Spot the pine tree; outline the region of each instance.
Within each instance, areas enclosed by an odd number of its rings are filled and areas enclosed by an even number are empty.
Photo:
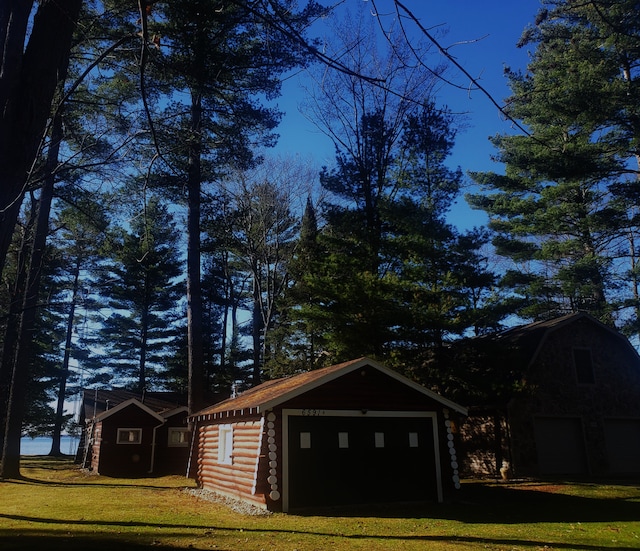
[[[498,136],[493,141],[506,168],[505,175],[489,173],[473,175],[486,193],[470,197],[472,204],[487,211],[491,218],[490,227],[496,233],[493,241],[499,254],[511,258],[516,265],[506,273],[502,283],[525,303],[520,311],[524,317],[544,318],[575,310],[586,310],[610,324],[621,298],[617,289],[621,281],[617,258],[631,235],[636,233],[627,214],[630,204],[621,193],[637,176],[638,139],[639,133],[637,74],[639,42],[635,33],[640,15],[634,2],[594,1],[585,4],[568,0],[545,3],[534,28],[525,31],[520,45],[536,46],[525,74],[507,72],[513,95],[507,101],[509,114],[524,123],[530,135]]]
[[[183,0],[166,4],[154,28],[167,44],[166,55],[161,48],[149,67],[157,85],[163,85],[171,102],[165,114],[166,126],[158,128],[157,138],[164,141],[158,146],[171,152],[163,158],[173,165],[166,180],[172,181],[177,189],[186,190],[187,214],[187,301],[189,372],[189,410],[194,411],[202,407],[204,349],[201,277],[201,196],[205,184],[215,181],[230,166],[245,168],[255,162],[252,149],[256,144],[273,145],[273,132],[279,117],[276,111],[261,104],[257,97],[273,98],[279,93],[281,84],[279,77],[282,73],[305,62],[310,50],[299,47],[308,26],[324,9],[312,2],[300,10],[286,2],[229,3],[200,0]]]
[[[131,219],[130,230],[123,229],[113,237],[110,246],[110,259],[101,268],[102,274],[100,290],[110,313],[99,332],[99,337],[104,349],[103,354],[104,366],[112,372],[112,384],[123,385],[140,392],[163,387],[163,367],[167,356],[174,347],[178,331],[176,324],[181,315],[178,309],[178,300],[183,296],[182,265],[178,250],[180,237],[171,215],[155,196],[143,199],[142,209]]]
[[[308,197],[300,224],[300,233],[288,266],[288,270],[291,283],[284,292],[277,314],[276,322],[271,332],[270,355],[265,364],[265,368],[271,378],[280,377],[307,370],[311,366],[318,365],[319,355],[323,350],[318,346],[322,336],[322,325],[315,323],[312,314],[316,298],[313,291],[312,281],[323,260],[324,256],[319,240],[320,231],[315,207],[310,196]]]
[[[270,334],[281,306],[282,298],[289,284],[289,266],[298,230],[297,221],[291,212],[291,199],[287,189],[288,183],[272,179],[261,181],[243,181],[241,193],[236,197],[238,213],[233,245],[231,251],[243,272],[250,280],[252,341],[253,357],[252,383],[256,385],[261,381],[264,364],[268,361]]]
[[[95,269],[107,235],[108,222],[104,207],[100,202],[100,195],[77,193],[74,206],[65,205],[58,212],[53,222],[53,226],[58,228],[52,237],[52,245],[58,258],[57,281],[60,288],[58,300],[47,309],[50,314],[55,313],[59,320],[61,335],[58,342],[58,347],[62,352],[53,375],[56,385],[56,412],[52,430],[52,447],[49,455],[60,455],[61,432],[68,420],[64,413],[64,405],[69,396],[84,390],[78,386],[83,382],[79,372],[70,366],[74,359],[78,367],[91,373],[93,369],[86,337],[81,329],[84,320],[79,314],[79,308],[83,305],[85,316],[91,307],[90,289],[93,284],[90,275]]]
[[[240,311],[248,309],[247,303],[249,299],[247,289],[249,276],[242,269],[233,253],[235,240],[234,233],[238,223],[238,214],[232,195],[226,190],[220,189],[216,195],[205,202],[203,213],[203,278],[202,282],[204,305],[205,348],[211,351],[205,361],[205,376],[207,383],[207,388],[224,396],[231,395],[232,389],[238,382],[251,380],[246,365],[251,362],[252,352],[243,342],[243,329],[240,323]]]
[[[459,192],[462,176],[460,169],[449,169],[445,163],[455,139],[451,115],[428,102],[420,110],[406,116],[394,142],[389,144],[392,135],[382,114],[373,114],[363,120],[360,132],[362,157],[339,154],[337,169],[323,174],[320,182],[334,195],[331,203],[325,204],[324,216],[327,222],[319,238],[325,257],[314,274],[309,274],[306,284],[313,290],[315,301],[304,314],[316,324],[324,324],[321,340],[324,351],[340,359],[367,354],[385,358],[391,364],[415,366],[449,340],[469,329],[497,323],[497,319],[487,320],[483,304],[493,284],[493,278],[480,251],[487,238],[480,230],[461,234],[447,222],[446,215]]]

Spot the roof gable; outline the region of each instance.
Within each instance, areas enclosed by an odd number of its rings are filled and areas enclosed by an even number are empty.
[[[160,423],[164,423],[165,418],[141,402],[134,398],[132,398],[123,402],[104,412],[96,416],[96,421],[102,421],[119,412],[131,406],[138,407],[153,418],[157,419]]]
[[[149,392],[139,393],[124,389],[118,388],[113,389],[84,389],[81,415],[81,419],[90,419],[99,415],[126,401],[135,399],[157,413],[167,412],[186,406],[186,400],[184,396],[174,392]]]
[[[468,411],[462,406],[444,398],[398,373],[369,358],[364,357],[359,359],[303,373],[290,377],[268,381],[249,390],[234,398],[229,399],[196,413],[193,417],[197,417],[220,413],[245,410],[250,411],[263,412],[272,408],[365,366],[371,367],[445,406],[466,415]]]
[[[171,410],[161,412],[160,414],[162,418],[167,419],[174,416],[184,412],[188,412],[188,408],[185,406],[181,406],[175,408]]]
[[[634,356],[638,357],[638,353],[626,337],[615,329],[606,325],[585,312],[577,312],[549,320],[542,321],[512,328],[497,334],[488,336],[499,342],[505,342],[519,347],[524,355],[525,363],[527,367],[533,364],[544,347],[551,334],[581,320],[588,321],[620,341]]]

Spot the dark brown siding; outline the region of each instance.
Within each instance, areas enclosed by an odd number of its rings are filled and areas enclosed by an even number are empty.
[[[168,418],[165,424],[157,431],[156,440],[157,444],[156,449],[156,455],[154,465],[154,474],[160,475],[177,474],[186,475],[187,465],[189,457],[190,447],[190,437],[189,444],[185,446],[173,446],[169,445],[169,428],[187,428],[187,412],[185,411]]]
[[[141,477],[150,475],[153,428],[160,424],[159,420],[135,405],[131,405],[104,419],[101,423],[101,429],[100,438],[96,440],[99,447],[99,455],[97,472],[102,475],[121,477]],[[142,441],[138,444],[117,444],[117,433],[119,428],[142,428]]]
[[[287,402],[283,407],[297,409],[313,408],[338,410],[343,409],[363,409],[381,411],[431,411],[440,409],[441,405],[418,391],[413,389],[372,367],[366,366],[361,369],[353,371],[326,383],[318,388],[309,391]]]
[[[547,474],[572,474],[579,473],[603,476],[618,474],[620,470],[615,461],[622,461],[620,454],[611,457],[611,445],[607,441],[607,419],[640,420],[640,363],[637,355],[622,337],[585,317],[551,331],[541,343],[538,352],[523,378],[523,391],[513,397],[507,410],[499,414],[501,422],[496,433],[497,424],[490,414],[477,416],[472,412],[462,428],[466,451],[465,464],[475,474],[497,475],[495,465],[500,463],[500,453],[510,462],[511,471],[514,476],[539,476]],[[574,354],[575,349],[581,351],[580,358],[590,357],[593,368],[593,383],[584,383],[590,378],[577,375]],[[552,444],[558,438],[558,430],[563,436],[563,446],[572,446],[570,450]],[[563,466],[562,459],[573,458]],[[483,445],[481,441],[483,431],[486,437]],[[640,471],[640,464],[636,464],[636,474]]]

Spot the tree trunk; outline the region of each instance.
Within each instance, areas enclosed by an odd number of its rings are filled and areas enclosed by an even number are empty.
[[[58,82],[64,78],[61,70],[66,71],[73,33],[83,0],[60,0],[40,3],[30,31],[28,45],[24,48],[29,16],[33,0],[3,0],[3,6],[0,10],[1,35],[4,39],[0,70],[0,164],[0,272],[4,266],[7,253],[25,192],[28,176],[39,150],[51,112],[52,101]]]
[[[43,260],[48,232],[50,208],[53,196],[54,178],[52,174],[46,180],[40,196],[37,219],[27,281],[20,319],[19,334],[15,355],[4,430],[4,439],[2,453],[2,464],[0,470],[0,478],[20,478],[20,440],[22,432],[22,423],[24,415],[26,394],[29,378],[31,355],[31,344],[34,331]]]
[[[64,354],[57,400],[56,414],[52,436],[52,446],[49,455],[54,456],[62,455],[60,447],[67,379],[69,374],[69,366],[75,311],[75,305],[79,286],[80,260],[76,262],[71,304],[67,324]],[[55,169],[58,163],[60,144],[63,138],[63,129],[61,109],[58,109],[53,119],[51,143],[47,156],[47,168],[46,183],[41,194],[47,193],[51,196],[47,200],[49,211],[53,194],[55,179]],[[47,212],[45,227],[48,228],[49,213]],[[46,240],[46,234],[43,238],[43,247]],[[41,219],[39,211],[39,226]],[[41,208],[43,207],[41,198]],[[60,89],[62,90],[62,83]]]
[[[141,323],[140,353],[138,373],[138,389],[141,395],[144,395],[147,389],[146,366],[146,362],[148,342],[148,334],[149,316],[148,305],[146,305],[142,316]]]
[[[253,291],[252,331],[253,357],[252,385],[256,386],[261,383],[262,349],[262,340],[263,320],[260,297],[259,287],[255,279],[258,275],[254,274]]]
[[[148,347],[148,336],[150,319],[149,304],[149,290],[150,284],[148,271],[145,271],[144,286],[145,303],[141,318],[140,351],[138,381],[138,389],[141,396],[143,396],[147,390],[146,363]]]
[[[35,324],[43,261],[49,229],[49,220],[54,191],[55,177],[54,171],[58,160],[60,143],[63,135],[61,108],[55,111],[52,123],[51,142],[46,161],[46,175],[38,203],[35,230],[29,263],[28,275],[22,303],[17,340],[12,369],[12,373],[3,427],[4,435],[0,471],[0,478],[20,478],[20,442],[31,359],[30,353]],[[46,110],[49,116],[56,86],[62,96],[69,60],[68,47],[66,56],[60,57],[54,71],[53,91],[48,99]],[[40,137],[33,151],[34,159],[38,152]],[[35,23],[29,43],[31,48],[36,28]],[[65,23],[69,28],[69,43],[73,28],[73,24]],[[36,17],[43,16],[41,7]],[[75,16],[81,6],[79,1]],[[2,255],[0,262],[5,261]],[[67,5],[61,1],[59,5]],[[2,149],[0,156],[5,153]],[[27,181],[25,176],[23,183]]]
[[[190,146],[188,179],[187,258],[187,312],[188,334],[188,408],[190,415],[203,407],[204,386],[203,367],[204,358],[202,316],[202,304],[200,254],[200,219],[201,153],[201,145],[199,141],[202,113],[201,97],[194,93],[192,98],[191,117],[191,131],[194,138]]]
[[[29,219],[23,231],[23,237],[16,265],[15,282],[11,294],[5,332],[2,342],[2,355],[0,359],[0,462],[2,455],[2,450],[4,446],[5,426],[12,380],[15,355],[19,336],[21,309],[23,304],[28,272],[28,265],[27,261],[32,247],[33,230],[36,224],[37,210],[34,204]]]
[[[52,434],[52,446],[49,455],[58,457],[63,455],[61,451],[61,435],[64,417],[64,406],[66,395],[66,388],[70,370],[69,369],[75,313],[76,302],[79,289],[80,263],[79,256],[76,262],[70,309],[67,321],[65,345],[63,360],[58,391],[55,422]]]
[[[0,61],[2,69],[0,73],[0,105],[3,114],[5,107],[19,86],[19,80],[21,71],[25,40],[29,17],[33,6],[33,0],[4,0],[0,5],[0,42],[4,47]]]

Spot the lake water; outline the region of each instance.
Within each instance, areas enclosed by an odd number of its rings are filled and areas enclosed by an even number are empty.
[[[38,437],[34,438],[26,437],[21,438],[21,455],[47,455],[51,451],[52,439],[51,437]],[[60,449],[63,454],[75,455],[79,441],[78,437],[62,435],[61,440],[61,444]]]

